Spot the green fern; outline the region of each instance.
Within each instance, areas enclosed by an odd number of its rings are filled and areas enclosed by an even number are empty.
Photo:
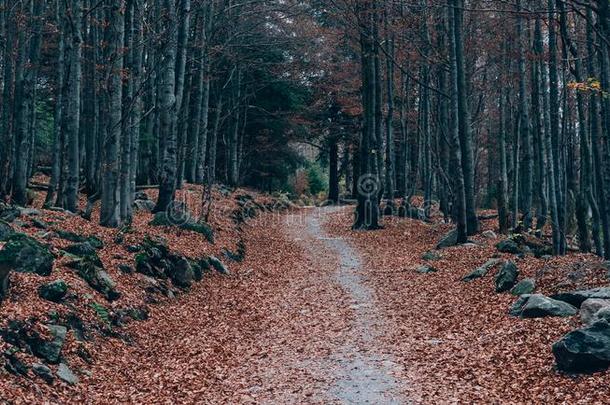
[[[110,315],[108,309],[102,305],[96,302],[92,302],[90,305],[92,308],[96,313],[99,319],[110,329],[112,329],[112,327],[110,319]]]

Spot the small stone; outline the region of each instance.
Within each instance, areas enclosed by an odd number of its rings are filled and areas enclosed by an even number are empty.
[[[513,287],[510,291],[512,295],[519,296],[526,294],[531,294],[535,291],[536,287],[536,283],[534,279],[530,278],[528,278],[523,280]]]
[[[32,371],[39,377],[44,380],[47,384],[51,384],[54,380],[54,376],[51,369],[45,365],[40,363],[36,363],[32,365]]]
[[[503,261],[498,258],[492,258],[482,265],[467,275],[462,278],[462,281],[469,282],[482,277],[486,276],[491,269],[492,269],[497,265]]]
[[[496,248],[501,252],[503,253],[507,253],[516,254],[523,253],[522,249],[520,249],[519,245],[514,240],[510,239],[506,239],[496,244]]]
[[[493,231],[491,230],[487,230],[482,233],[482,236],[487,239],[495,239],[497,238],[497,234]]]
[[[586,300],[581,304],[580,311],[580,317],[583,324],[587,325],[592,323],[597,320],[596,315],[602,308],[610,307],[610,299],[605,299],[591,298]]]
[[[71,385],[75,385],[79,383],[79,379],[65,363],[61,363],[58,368],[57,373],[57,377],[64,381],[65,382]]]
[[[146,200],[136,199],[133,204],[136,211],[139,211],[152,212],[155,206],[155,202],[151,200]]]
[[[81,257],[98,255],[96,249],[88,242],[81,243],[77,243],[69,246],[64,249],[63,250],[73,255]]]
[[[67,333],[67,328],[60,325],[47,325],[48,328],[53,336],[53,340],[49,341],[39,341],[38,344],[31,348],[38,357],[45,359],[49,364],[57,364],[59,361]]]
[[[431,261],[441,260],[441,256],[439,252],[435,251],[428,251],[422,255],[422,259],[424,260]]]
[[[20,214],[23,216],[38,216],[42,213],[40,211],[34,208],[19,208]]]
[[[209,264],[216,270],[221,274],[225,275],[229,275],[230,273],[228,269],[219,259],[214,256],[210,256],[208,259]]]
[[[38,292],[40,297],[47,300],[55,302],[60,302],[66,295],[68,290],[68,286],[65,281],[61,280],[57,280],[40,286]]]
[[[436,270],[434,267],[427,265],[421,265],[423,266],[419,266],[416,271],[421,274],[428,274],[437,272],[437,268]]]
[[[442,249],[448,247],[457,245],[458,239],[458,233],[456,229],[454,229],[447,233],[438,243],[436,247],[438,249]]]
[[[511,261],[507,261],[502,267],[498,273],[495,280],[496,292],[500,293],[508,291],[514,287],[517,281],[519,271],[515,263]]]
[[[509,312],[511,316],[519,316],[523,318],[538,318],[550,316],[562,317],[566,317],[574,315],[577,313],[577,309],[573,306],[567,303],[550,298],[540,294],[527,294],[520,296],[511,308]]]

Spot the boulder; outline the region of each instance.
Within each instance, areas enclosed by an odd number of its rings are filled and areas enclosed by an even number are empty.
[[[61,302],[66,295],[68,290],[68,286],[65,281],[61,280],[57,280],[52,282],[44,284],[39,287],[38,292],[39,296],[44,299],[55,302]]]
[[[428,251],[422,255],[422,259],[428,261],[433,261],[440,260],[441,258],[441,256],[439,252],[435,251]]]
[[[225,275],[229,275],[230,273],[227,267],[218,258],[214,256],[210,256],[208,259],[209,264],[217,271],[221,274]]]
[[[604,321],[600,321],[581,329],[574,330],[563,337],[553,345],[552,349],[559,370],[567,372],[580,373],[584,373],[593,372],[606,369],[610,366],[610,324]]]
[[[585,300],[592,298],[603,299],[610,299],[610,287],[601,287],[590,289],[559,293],[551,296],[553,298],[562,301],[566,302],[579,308]]]
[[[499,252],[506,253],[516,254],[523,253],[523,251],[518,244],[514,240],[510,239],[506,239],[495,245]]]
[[[49,276],[52,270],[54,258],[47,248],[32,238],[23,234],[18,233],[9,237],[6,243],[0,250],[0,274],[12,270],[17,272],[30,273],[34,273],[43,276]]]
[[[514,287],[518,279],[519,271],[515,263],[511,261],[506,261],[496,276],[495,280],[496,292],[500,293],[508,291]]]
[[[70,385],[75,385],[79,383],[79,379],[65,363],[61,363],[58,368],[57,373],[57,377]]]
[[[431,266],[427,265],[421,265],[423,266],[419,266],[416,271],[421,274],[425,274],[434,273],[438,271],[438,270]]]
[[[518,316],[524,318],[537,318],[550,316],[561,317],[566,317],[574,315],[577,313],[577,309],[573,306],[567,303],[550,298],[540,294],[527,294],[520,296],[510,309],[509,314],[512,316]]]
[[[512,295],[519,296],[526,294],[533,294],[536,288],[536,284],[535,279],[531,278],[526,278],[513,287],[510,291]]]
[[[32,372],[43,380],[48,384],[52,384],[55,378],[50,368],[43,364],[37,363],[36,363],[32,365]]]
[[[497,265],[503,261],[497,258],[492,258],[482,265],[467,275],[462,278],[462,281],[469,282],[482,277],[486,276],[491,269],[492,269]]]
[[[448,247],[457,245],[458,241],[458,233],[456,229],[454,229],[447,233],[438,243],[436,247],[438,249],[442,249]]]
[[[592,323],[597,320],[596,315],[602,308],[610,307],[610,299],[589,298],[582,303],[580,307],[580,317],[583,324],[587,325]]]

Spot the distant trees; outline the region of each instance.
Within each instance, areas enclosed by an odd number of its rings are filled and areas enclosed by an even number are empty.
[[[29,188],[47,188],[46,204],[89,215],[94,204],[101,204],[100,223],[113,228],[130,222],[137,185],[159,186],[156,211],[169,209],[185,181],[203,184],[255,185],[267,190],[283,187],[301,162],[290,141],[301,140],[317,148],[321,162],[329,167],[329,199],[339,201],[341,192],[358,199],[355,229],[379,228],[381,210],[428,220],[431,206],[437,204],[446,219],[456,224],[460,241],[479,231],[477,208],[497,208],[499,232],[532,233],[550,240],[557,255],[574,248],[610,257],[610,13],[607,1],[527,0],[476,2],[464,0],[423,0],[416,2],[377,0],[256,1],[238,0],[0,0],[0,198],[27,205]],[[51,175],[48,184],[39,184],[37,168]],[[82,191],[88,196],[87,206],[79,198]]]
[[[389,199],[395,195],[405,196],[399,213],[426,219],[432,200],[456,224],[461,242],[479,230],[477,207],[497,207],[500,232],[531,232],[550,239],[556,254],[577,248],[610,258],[610,207],[608,194],[610,167],[608,136],[609,126],[609,7],[607,2],[591,1],[581,2],[557,0],[474,3],[462,0],[408,2],[376,0],[322,2],[317,9],[327,25],[329,16],[334,17],[336,31],[348,35],[352,52],[359,54],[351,63],[358,63],[361,69],[362,135],[358,142],[360,152],[353,166],[355,174],[377,177],[379,190]],[[381,196],[377,193],[374,198],[359,196],[357,219],[364,214],[364,207],[372,204],[378,212]],[[353,98],[338,106],[345,111],[352,109]],[[339,150],[350,150],[353,143],[339,143]],[[422,194],[423,204],[413,202],[415,192]],[[384,125],[379,129],[379,116],[384,116]],[[395,180],[397,195],[389,189]],[[355,228],[367,228],[356,220]],[[332,71],[337,80],[346,80]],[[387,69],[378,69],[384,62]]]
[[[28,203],[28,188],[47,186],[46,204],[89,216],[96,201],[101,203],[100,224],[114,228],[130,222],[137,184],[160,186],[155,211],[168,210],[185,180],[209,185],[218,180],[235,186],[261,180],[253,174],[265,165],[271,165],[273,152],[281,150],[279,164],[295,160],[286,150],[286,139],[277,143],[286,129],[299,126],[277,112],[301,109],[304,104],[304,85],[298,81],[295,66],[300,63],[297,41],[287,39],[295,29],[287,17],[297,4],[281,1],[255,2],[240,0],[26,0],[20,1],[0,0],[0,134],[4,147],[0,148],[0,197],[24,205]],[[38,167],[47,165],[51,179],[43,186],[31,178]],[[37,120],[43,112],[51,110],[53,117],[42,117],[52,122],[52,130],[39,126]],[[256,155],[250,145],[268,147],[271,154]],[[88,196],[87,208],[78,199],[83,190]]]

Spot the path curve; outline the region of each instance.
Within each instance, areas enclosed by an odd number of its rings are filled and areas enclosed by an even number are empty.
[[[376,306],[372,290],[364,283],[362,262],[358,251],[344,238],[330,237],[323,226],[325,216],[340,211],[342,207],[324,207],[304,211],[305,235],[299,227],[290,226],[291,217],[287,217],[288,229],[316,261],[324,262],[323,256],[318,254],[320,248],[337,257],[338,265],[333,276],[334,281],[343,289],[350,299],[354,317],[353,323],[345,341],[337,347],[330,357],[332,366],[330,370],[335,381],[329,392],[331,399],[347,404],[400,404],[398,391],[399,383],[392,374],[396,369],[396,364],[390,355],[381,354],[375,340],[381,333],[381,328],[386,327],[383,315]]]

